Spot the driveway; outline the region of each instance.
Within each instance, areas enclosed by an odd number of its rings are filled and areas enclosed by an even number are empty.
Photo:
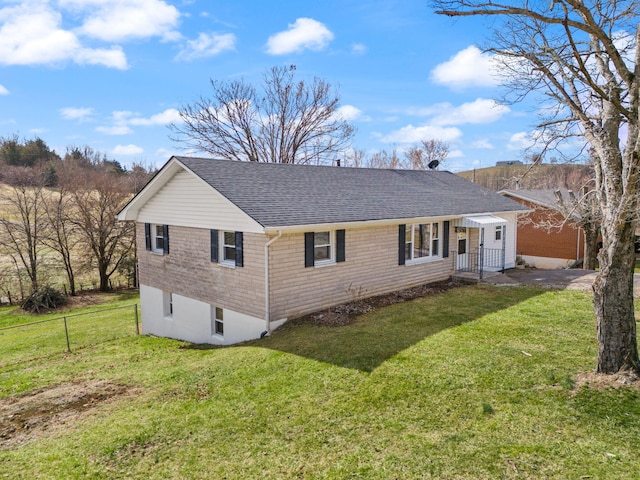
[[[591,270],[569,269],[571,270],[559,269],[548,270],[544,269],[513,269],[505,272],[506,277],[518,284],[533,284],[546,287],[553,288],[584,290],[590,291],[597,272]],[[634,274],[634,297],[640,297],[640,274]]]
[[[590,289],[597,273],[596,271],[588,270],[572,269],[568,270],[564,269],[516,269],[505,272],[508,277],[520,284],[533,284],[558,288],[563,288],[585,290]]]

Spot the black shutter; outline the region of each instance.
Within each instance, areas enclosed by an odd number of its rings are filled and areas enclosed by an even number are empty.
[[[449,243],[450,225],[450,221],[444,221],[443,224],[443,236],[442,234],[443,247],[442,254],[443,258],[445,258],[449,257]]]
[[[406,230],[406,224],[400,224],[399,227],[398,241],[399,239],[398,252],[399,257],[398,264],[401,265],[405,265],[405,252]]]
[[[169,254],[169,226],[167,225],[163,225],[163,232],[164,242],[163,253],[165,254]]]
[[[305,238],[304,236],[305,246],[305,267],[310,267],[314,266],[314,232],[305,232]]]
[[[218,230],[214,229],[210,229],[210,253],[211,261],[216,263],[220,260],[218,258],[219,246],[218,242],[219,237]]]
[[[243,267],[243,232],[239,231],[235,231],[235,257],[236,267]]]
[[[345,229],[341,229],[336,231],[336,262],[345,262]]]
[[[145,238],[146,250],[148,250],[148,251],[152,250],[151,235],[151,226],[149,223],[145,223]]]

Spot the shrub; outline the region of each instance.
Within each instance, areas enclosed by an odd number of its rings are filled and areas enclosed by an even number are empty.
[[[42,311],[54,309],[58,308],[66,303],[66,297],[61,292],[50,286],[44,286],[39,288],[23,301],[21,307],[24,310],[33,313],[39,313]]]

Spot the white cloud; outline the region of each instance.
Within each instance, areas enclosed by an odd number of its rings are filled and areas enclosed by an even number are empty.
[[[76,62],[81,64],[96,65],[101,65],[122,70],[128,68],[125,54],[120,46],[115,46],[109,49],[93,49],[83,48],[79,49],[75,57]]]
[[[108,135],[125,135],[133,133],[131,126],[151,126],[166,125],[173,122],[181,122],[178,110],[170,108],[146,118],[140,116],[136,113],[131,111],[113,111],[111,117],[112,125],[108,126],[101,126],[96,128],[96,131]]]
[[[267,42],[267,53],[274,55],[282,55],[292,53],[299,53],[306,49],[315,50],[323,50],[333,40],[334,34],[322,23],[310,18],[298,18],[293,24],[289,24],[289,29],[270,36]]]
[[[133,133],[132,129],[125,125],[114,125],[112,126],[100,126],[96,128],[96,131],[103,134],[116,136],[117,135],[125,135]]]
[[[236,38],[234,34],[213,34],[200,33],[197,39],[187,41],[186,45],[177,56],[176,59],[188,61],[200,58],[204,58],[216,55],[227,50],[234,50],[235,46]]]
[[[535,140],[529,133],[525,132],[519,132],[512,135],[509,140],[506,146],[508,150],[514,151],[515,150],[524,150],[531,147],[535,144]]]
[[[490,142],[489,140],[485,138],[486,139],[481,139],[471,143],[470,147],[476,149],[478,149],[491,150],[495,148]]]
[[[465,156],[462,150],[456,149],[454,149],[449,152],[447,156],[447,159],[461,158],[465,157]]]
[[[368,118],[363,117],[363,112],[355,106],[349,105],[343,105],[337,109],[335,116],[343,120],[350,121],[362,119],[365,120]]]
[[[451,125],[474,124],[484,124],[494,122],[511,111],[507,106],[499,104],[493,100],[479,98],[472,102],[465,103],[457,107],[442,108],[440,113],[433,118],[432,123],[436,125]]]
[[[80,64],[100,64],[111,68],[126,69],[127,64],[126,58],[120,47],[112,47],[108,49],[84,48],[75,34],[60,27],[62,20],[62,14],[53,10],[46,3],[28,3],[12,7],[7,7],[0,9],[0,64],[11,65],[58,64],[62,62],[71,61]]]
[[[367,49],[367,48],[364,44],[358,43],[354,43],[351,47],[351,52],[352,54],[356,54],[358,55],[366,53]]]
[[[180,122],[181,120],[178,110],[174,109],[167,109],[160,113],[153,115],[148,118],[137,117],[126,120],[129,125],[143,126],[166,125],[173,122]]]
[[[94,111],[92,108],[84,108],[66,107],[58,110],[62,118],[68,120],[76,120],[81,121],[86,120],[93,115]]]
[[[492,55],[484,53],[474,46],[470,46],[456,54],[447,61],[436,66],[431,73],[431,78],[435,83],[444,85],[456,89],[461,89],[474,86],[489,87],[497,86],[499,83],[497,76],[497,65]]]
[[[7,95],[9,94],[9,90],[7,88],[0,84],[0,95]]]
[[[180,14],[177,8],[161,0],[61,0],[59,4],[74,11],[86,14],[84,22],[77,32],[87,36],[105,41],[120,41],[139,38],[160,37],[167,41],[180,39],[180,35],[176,30]]]
[[[142,147],[132,144],[127,145],[117,145],[111,152],[111,154],[116,155],[123,155],[125,156],[138,155],[143,154],[144,150]]]
[[[419,126],[407,125],[382,137],[381,141],[385,143],[415,143],[423,140],[436,139],[448,142],[455,140],[462,136],[462,132],[458,128],[452,127],[445,127],[430,125]]]
[[[177,154],[176,150],[171,150],[164,148],[159,148],[154,152],[154,156],[165,160],[169,159],[172,156],[177,155]]]

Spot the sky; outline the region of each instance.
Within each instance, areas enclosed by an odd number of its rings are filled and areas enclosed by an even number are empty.
[[[179,121],[178,109],[210,91],[210,79],[228,81],[241,79],[259,86],[264,71],[276,65],[295,65],[300,79],[322,78],[338,89],[341,101],[340,113],[358,129],[352,146],[369,153],[397,148],[400,152],[421,140],[438,139],[450,144],[450,153],[444,168],[453,172],[491,166],[498,161],[522,159],[537,120],[532,102],[507,105],[497,101],[502,92],[492,69],[491,56],[480,49],[490,33],[482,19],[452,19],[434,14],[427,0],[289,0],[269,1],[247,0],[226,1],[170,0],[0,0],[0,137],[41,138],[62,156],[69,146],[88,146],[129,167],[135,162],[159,167],[173,155],[190,153],[169,138],[168,123]]]

